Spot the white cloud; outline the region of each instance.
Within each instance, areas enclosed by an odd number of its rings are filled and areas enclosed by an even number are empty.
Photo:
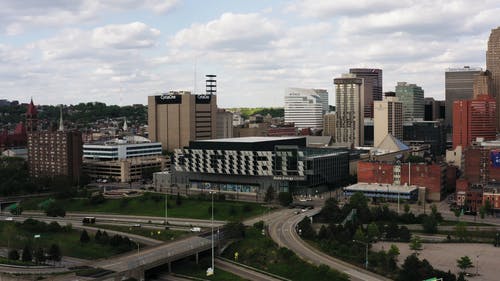
[[[193,23],[190,27],[177,32],[175,36],[169,40],[168,45],[174,48],[179,48],[188,47],[201,50],[212,49],[222,49],[226,51],[251,50],[263,49],[269,47],[269,41],[277,37],[279,30],[279,22],[265,18],[258,14],[243,14],[223,13],[219,19],[211,21],[205,24]]]

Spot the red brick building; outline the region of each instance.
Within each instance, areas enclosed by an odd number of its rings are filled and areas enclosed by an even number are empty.
[[[414,185],[426,187],[426,200],[440,201],[447,185],[447,181],[450,181],[448,185],[454,185],[456,178],[456,169],[453,167],[451,172],[447,172],[448,166],[444,164],[408,163],[402,163],[399,167],[391,163],[383,162],[359,162],[358,163],[358,182],[373,183],[402,184]]]
[[[494,99],[488,95],[479,95],[476,99],[470,100],[458,100],[453,103],[453,135],[452,139],[453,143],[453,150],[459,145],[463,147],[468,147],[477,138],[482,138],[485,140],[496,140],[496,134],[495,120],[496,112],[496,103]]]

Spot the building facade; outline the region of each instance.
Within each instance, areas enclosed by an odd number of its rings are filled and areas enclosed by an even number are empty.
[[[82,136],[80,132],[76,131],[33,131],[28,134],[28,163],[30,176],[34,178],[65,176],[76,182],[78,181],[82,170]]]
[[[374,146],[378,146],[384,139],[388,134],[390,134],[399,140],[403,140],[403,108],[402,103],[398,101],[397,97],[385,97],[385,99],[381,101],[374,101]]]
[[[216,138],[232,138],[233,136],[233,113],[229,112],[224,109],[218,109],[216,119]]]
[[[364,144],[364,137],[365,95],[364,78],[358,78],[353,74],[345,74],[340,78],[335,78],[334,82],[336,98],[336,114],[335,137],[336,143],[349,146],[360,146]]]
[[[405,122],[422,121],[424,120],[424,93],[423,89],[415,84],[409,84],[406,82],[398,82],[395,90],[396,96],[403,106],[403,119]]]
[[[500,107],[500,27],[491,30],[488,42],[488,46],[486,54],[486,66],[487,70],[491,73],[491,87],[492,91],[491,96],[496,98],[497,107]],[[497,130],[500,130],[500,112],[497,112]]]
[[[439,120],[440,121],[424,121],[405,123],[403,125],[403,140],[407,145],[412,146],[417,146],[430,145],[431,152],[436,156],[444,155],[446,152],[446,130],[443,122]]]
[[[352,68],[348,71],[352,74],[355,74],[359,78],[363,78],[366,85],[370,84],[365,93],[367,99],[365,103],[367,107],[365,111],[365,117],[373,118],[373,102],[382,100],[383,86],[383,80],[382,69],[362,68]],[[371,90],[371,94],[367,91]]]
[[[487,141],[496,139],[496,128],[495,124],[496,112],[496,100],[488,95],[479,95],[477,99],[469,100],[459,100],[454,102],[453,107],[453,150],[458,146],[467,147],[477,138],[481,138]]]
[[[102,142],[87,143],[83,145],[83,170],[91,179],[108,179],[123,182],[138,181],[149,176],[153,171],[161,171],[168,167],[168,160],[162,156],[162,145],[158,142],[154,143],[143,137],[133,135]]]
[[[328,111],[328,93],[324,90],[293,88],[287,88],[285,94],[285,102],[284,115],[285,123],[293,123],[295,127],[300,129],[305,128],[322,129],[323,125],[323,121],[322,117],[325,111],[325,105]]]
[[[446,105],[445,101],[439,100],[435,100],[434,98],[430,97],[425,97],[424,100],[424,121],[429,121],[444,120],[445,118]]]
[[[473,85],[473,99],[477,99],[479,95],[489,95],[493,98],[493,88],[491,76],[491,72],[487,70],[485,71],[481,71],[479,74],[475,75]]]
[[[216,95],[193,95],[188,92],[169,92],[171,93],[148,97],[148,124],[149,138],[154,142],[161,142],[163,150],[172,151],[175,149],[189,145],[189,141],[194,140],[211,139],[216,138],[216,118],[217,114]]]
[[[483,69],[474,67],[465,66],[462,68],[448,68],[445,73],[445,96],[446,106],[445,127],[452,127],[453,117],[453,105],[454,101],[459,100],[468,100],[473,98],[473,93],[474,79],[476,75],[480,73]]]
[[[360,161],[358,164],[358,182],[369,183],[388,184],[426,187],[426,199],[437,202],[440,201],[445,193],[447,186],[454,186],[453,178],[450,183],[447,183],[447,164],[406,163],[380,162],[372,162]]]
[[[332,140],[335,142],[336,121],[336,114],[335,112],[331,112],[326,114],[323,116],[323,136],[331,136],[335,139]]]
[[[306,148],[306,137],[252,137],[198,141],[192,141],[189,147],[175,150],[172,160],[172,169],[171,177],[176,179],[172,183],[183,189],[189,189],[193,191],[202,191],[206,189],[216,189],[229,194],[262,200],[265,193],[269,187],[273,187],[276,192],[283,191],[297,192],[309,188],[324,188],[329,185],[338,183],[348,175],[349,155],[348,151],[344,149],[330,149]]]

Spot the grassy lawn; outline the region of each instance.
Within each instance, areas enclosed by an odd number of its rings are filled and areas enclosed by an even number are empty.
[[[294,280],[348,280],[347,276],[324,265],[318,267],[302,260],[289,250],[285,248],[280,248],[267,236],[262,236],[261,231],[253,228],[247,228],[246,235],[244,239],[233,244],[224,252],[223,256],[229,259],[234,259],[234,253],[238,252],[239,255],[238,262],[287,278]]]
[[[103,245],[95,242],[92,234],[88,233],[91,237],[90,242],[84,244],[80,242],[80,231],[76,230],[72,230],[68,232],[39,232],[33,233],[23,230],[18,223],[10,222],[0,222],[0,246],[7,247],[10,242],[10,248],[18,249],[20,254],[25,245],[31,245],[32,249],[41,247],[47,250],[53,244],[59,245],[62,255],[85,259],[92,259],[105,258],[125,252],[127,250],[107,245]],[[9,238],[3,229],[9,224],[14,225],[16,232],[14,236]],[[34,238],[34,234],[39,234],[41,238]]]
[[[184,235],[188,235],[188,232],[172,230],[166,230],[150,229],[143,227],[138,228],[136,227],[119,226],[115,225],[100,224],[96,224],[91,226],[102,229],[106,229],[118,231],[138,235],[155,239],[165,241],[170,241],[175,239]]]
[[[11,260],[7,258],[3,257],[0,257],[0,264],[14,265],[25,266],[31,266],[38,265],[34,262],[26,262],[19,260]]]
[[[133,198],[110,199],[106,199],[101,203],[96,203],[92,204],[90,200],[86,198],[76,199],[63,199],[55,201],[69,211],[118,214],[131,215],[157,216],[161,217],[165,215],[165,202],[163,194],[147,193],[145,195]],[[262,214],[268,209],[259,204],[254,203],[231,201],[214,201],[214,219],[218,220],[239,221]],[[211,201],[194,198],[182,198],[180,206],[176,204],[175,196],[169,196],[169,201],[168,216],[172,217],[202,219],[210,219],[211,215],[209,211],[211,206]],[[36,198],[23,201],[21,206],[26,210],[39,210],[38,204],[48,198]]]
[[[222,270],[215,267],[215,274],[211,276],[206,276],[206,271],[211,265],[211,258],[207,256],[201,257],[198,264],[191,260],[183,260],[173,264],[173,272],[184,275],[203,279],[207,280],[226,281],[242,281],[247,280],[228,272]]]

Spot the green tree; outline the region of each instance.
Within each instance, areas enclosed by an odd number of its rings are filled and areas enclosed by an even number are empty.
[[[272,185],[270,185],[266,191],[266,193],[264,199],[265,202],[270,202],[274,200],[275,195],[275,191]]]
[[[465,222],[459,222],[455,227],[455,231],[456,235],[460,241],[464,241],[467,238],[468,234],[467,230],[467,226]]]
[[[287,192],[280,192],[278,196],[279,201],[282,206],[286,206],[290,205],[293,201],[293,197],[292,197],[291,193]]]
[[[2,231],[5,238],[6,237],[7,239],[7,247],[10,248],[10,243],[11,239],[16,239],[17,232],[18,232],[14,224],[10,223],[5,225],[4,226]]]
[[[487,213],[487,214],[492,215],[493,213],[493,208],[492,203],[488,198],[485,202],[484,206]]]
[[[397,265],[398,255],[399,257],[400,253],[399,249],[396,245],[392,244],[391,244],[390,248],[387,253],[388,261],[388,267],[391,271],[392,270],[396,269]]]
[[[404,206],[404,213],[407,214],[410,212],[410,208],[409,204],[405,203]]]
[[[31,262],[33,258],[32,254],[32,250],[30,246],[29,245],[25,245],[22,252],[21,260],[25,262]]]
[[[467,256],[462,256],[461,258],[457,259],[457,267],[461,269],[463,271],[461,272],[466,272],[467,269],[474,267],[472,262],[470,258]]]
[[[57,244],[52,244],[49,249],[48,253],[49,259],[55,262],[57,262],[61,261],[62,256],[60,248]]]
[[[338,201],[334,198],[330,198],[326,200],[324,205],[319,214],[319,216],[321,220],[329,223],[333,223],[337,222],[341,219],[342,215],[341,216],[341,211],[338,205]]]
[[[354,232],[353,240],[359,241],[366,242],[366,238],[365,233],[364,233],[362,228],[361,227],[361,226],[357,228],[355,234]]]
[[[53,202],[51,203],[50,203],[46,210],[46,215],[48,216],[55,217],[59,216],[60,217],[64,217],[66,213],[65,209],[58,203],[54,202]]]
[[[18,251],[15,249],[11,249],[13,250],[9,250],[8,255],[8,259],[15,260],[19,260],[20,257]]]
[[[380,232],[378,227],[376,223],[375,222],[371,222],[367,227],[367,237],[369,241],[376,241],[380,236]]]
[[[303,237],[307,239],[312,239],[314,238],[316,234],[311,224],[310,218],[306,217],[305,217],[299,222],[298,226],[299,230],[299,234]]]
[[[409,246],[412,251],[414,251],[414,254],[418,255],[419,253],[423,248],[421,240],[422,239],[418,236],[413,236],[410,241],[410,242]]]
[[[438,224],[437,220],[434,215],[429,215],[431,216],[426,216],[423,220],[422,224],[424,231],[424,232],[428,233],[433,234],[437,233],[438,229]]]
[[[456,209],[453,211],[455,216],[456,216],[457,220],[458,223],[459,219],[460,215],[461,217],[461,209]]]
[[[486,210],[485,206],[481,206],[479,210],[481,220],[482,219],[484,219],[486,214]]]
[[[175,201],[177,206],[181,206],[182,204],[182,199],[179,192],[178,192],[176,197],[176,201]]]
[[[227,223],[224,227],[224,233],[225,237],[230,238],[244,238],[245,236],[245,226],[240,222],[229,222],[231,223]]]
[[[84,230],[81,232],[80,241],[82,243],[88,243],[90,240],[90,238],[86,230]]]
[[[36,249],[34,253],[35,262],[38,264],[43,263],[45,260],[45,255],[44,251],[42,247],[40,247]]]

